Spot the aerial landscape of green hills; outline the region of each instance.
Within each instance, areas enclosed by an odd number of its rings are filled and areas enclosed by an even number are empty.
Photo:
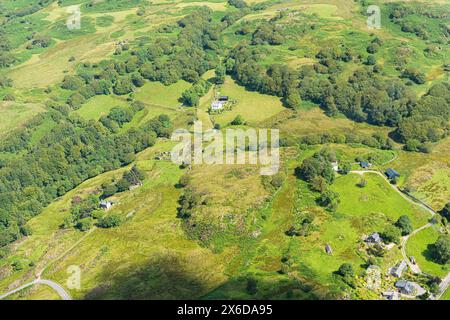
[[[182,299],[223,300],[450,300],[450,0],[49,0],[1,0],[0,5],[0,300],[177,300]],[[180,161],[174,160],[182,141],[189,141]]]

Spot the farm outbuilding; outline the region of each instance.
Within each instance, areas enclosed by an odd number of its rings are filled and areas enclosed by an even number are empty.
[[[371,234],[365,239],[366,242],[373,243],[381,243],[382,240],[379,234],[380,233],[375,232]]]
[[[389,179],[393,179],[401,176],[400,175],[396,170],[395,170],[391,168],[388,168],[385,173],[386,175]]]
[[[326,253],[330,255],[332,254],[332,249],[330,245],[328,244],[326,244],[325,249]]]

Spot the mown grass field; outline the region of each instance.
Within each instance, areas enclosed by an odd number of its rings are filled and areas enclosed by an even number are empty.
[[[414,235],[408,240],[407,247],[407,254],[414,257],[423,272],[437,276],[442,277],[446,276],[449,270],[450,265],[442,265],[437,263],[432,259],[430,246],[435,243],[438,238],[440,234],[438,226],[434,226],[421,231]]]
[[[273,96],[265,95],[254,92],[248,91],[244,88],[236,84],[230,77],[226,77],[225,83],[216,90],[222,95],[228,95],[230,100],[236,100],[237,102],[230,111],[226,110],[220,114],[211,116],[214,122],[224,126],[228,125],[237,115],[241,115],[246,122],[251,125],[257,124],[285,110],[279,98]],[[207,109],[210,105],[210,101],[207,101],[202,108]]]
[[[426,223],[428,216],[425,210],[418,209],[417,207],[406,200],[389,185],[386,180],[375,174],[367,173],[363,176],[368,182],[366,187],[361,188],[357,185],[361,179],[361,175],[352,174],[338,178],[333,185],[333,189],[337,192],[341,194],[341,203],[339,206],[338,211],[343,213],[348,212],[354,217],[366,216],[368,218],[380,216],[389,221],[395,222],[401,215],[408,215],[412,222],[414,229],[420,227]],[[375,224],[372,228],[377,226]]]
[[[113,95],[102,95],[100,96],[96,96],[92,98],[88,101],[79,109],[75,111],[78,114],[83,118],[87,120],[91,119],[98,120],[102,116],[107,115],[112,108],[117,106],[122,107],[129,105],[125,100]]]
[[[148,82],[135,93],[135,99],[143,102],[147,104],[161,105],[167,107],[176,107],[182,105],[178,100],[181,96],[182,92],[190,87],[190,84],[184,81],[180,81],[176,83],[168,86],[166,86],[159,82]]]

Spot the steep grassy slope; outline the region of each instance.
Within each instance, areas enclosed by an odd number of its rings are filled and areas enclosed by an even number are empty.
[[[185,168],[155,157],[170,150],[175,143],[160,137],[154,146],[143,151],[126,167],[106,172],[84,181],[59,197],[25,224],[32,233],[0,250],[0,294],[40,276],[63,285],[75,299],[307,299],[332,298],[377,299],[381,293],[367,290],[362,281],[371,257],[384,273],[402,258],[400,247],[394,246],[379,257],[370,256],[361,238],[371,232],[380,232],[403,215],[410,217],[414,229],[424,225],[429,217],[428,213],[403,198],[381,176],[365,173],[367,186],[359,188],[360,174],[337,175],[331,189],[339,194],[340,202],[334,212],[319,205],[319,193],[293,173],[303,160],[325,146],[334,150],[340,163],[349,162],[353,169],[360,169],[356,158],[370,159],[377,171],[392,167],[402,174],[398,184],[439,211],[450,200],[448,138],[433,143],[430,153],[404,151],[400,141],[392,142],[392,151],[373,143],[374,134],[396,138],[395,128],[353,121],[340,113],[330,116],[313,101],[302,100],[293,108],[285,108],[285,98],[249,90],[227,74],[224,84],[214,85],[215,68],[223,63],[232,47],[240,44],[261,49],[257,66],[282,64],[294,69],[319,63],[318,52],[325,48],[351,48],[354,60],[339,63],[335,73],[317,72],[317,78],[335,83],[348,80],[356,70],[367,68],[368,45],[379,37],[383,43],[374,55],[383,77],[401,81],[420,96],[436,83],[448,80],[448,48],[436,41],[438,26],[431,24],[429,39],[425,40],[410,32],[405,32],[386,15],[390,1],[382,1],[383,25],[382,30],[367,30],[362,6],[353,0],[264,1],[248,0],[249,4],[261,4],[260,8],[238,19],[221,33],[218,42],[224,48],[218,55],[208,48],[207,54],[220,62],[200,77],[211,82],[211,89],[201,97],[198,107],[183,107],[180,97],[193,85],[183,79],[169,85],[145,79],[143,85],[124,95],[109,93],[88,98],[77,110],[68,109],[68,117],[97,121],[118,106],[130,111],[135,100],[143,103],[132,119],[116,130],[121,133],[140,127],[161,114],[169,115],[175,128],[192,129],[193,120],[201,120],[207,129],[219,123],[224,133],[236,116],[242,116],[247,127],[279,128],[282,139],[280,176],[274,186],[259,174],[256,166],[219,166],[197,165]],[[219,23],[225,14],[239,11],[224,0],[198,1],[109,1],[91,7],[81,0],[62,0],[23,17],[24,23],[12,23],[7,29],[17,61],[0,72],[13,80],[12,86],[0,87],[0,98],[8,100],[0,103],[0,137],[6,137],[15,129],[20,129],[36,116],[64,104],[75,91],[62,89],[59,84],[66,75],[95,71],[101,60],[108,59],[125,62],[157,37],[174,40],[180,33],[179,26],[169,27],[181,18],[203,6],[211,8],[213,20]],[[85,233],[73,228],[61,228],[75,198],[101,193],[103,184],[119,180],[134,164],[145,171],[146,178],[142,187],[117,193],[111,199],[117,203],[106,215],[119,215],[124,222],[116,228],[93,228]],[[439,230],[430,227],[410,238],[406,254],[415,256],[422,271],[443,277],[449,269],[430,260],[426,249],[438,238]],[[30,132],[30,142],[19,152],[0,152],[0,168],[30,150],[59,123],[58,115],[48,113]],[[287,34],[280,45],[263,44],[251,45],[255,28],[275,17]],[[81,4],[83,28],[73,34],[64,28],[68,5]],[[179,218],[180,199],[190,189],[200,198],[192,212],[196,220]],[[57,299],[55,292],[39,285],[9,297],[13,299]],[[417,84],[400,77],[402,70],[395,68],[401,55],[405,65],[419,68],[425,75],[425,83]],[[218,92],[236,102],[230,110],[210,115],[207,111]],[[355,289],[334,273],[343,262],[352,264],[356,274]],[[313,216],[311,232],[304,236],[291,236],[286,233],[291,226],[299,224],[306,216]],[[67,287],[68,269],[71,265],[81,268],[81,290]],[[27,49],[33,32],[51,37],[48,47]],[[5,0],[0,8],[18,10],[32,4],[27,0]],[[349,133],[363,137],[357,142],[341,141]],[[251,279],[258,284],[255,293],[247,288]],[[308,145],[302,138],[320,137]],[[331,244],[333,255],[325,252],[325,244]],[[189,179],[183,188],[179,183],[181,177]],[[333,143],[326,139],[331,136],[337,137]],[[446,1],[436,1],[445,9]],[[174,62],[165,60],[161,68]],[[386,287],[393,286],[389,277]]]

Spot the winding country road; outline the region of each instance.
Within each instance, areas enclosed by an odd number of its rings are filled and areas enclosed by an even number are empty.
[[[70,295],[64,288],[54,281],[42,279],[38,278],[38,279],[23,285],[5,294],[1,295],[0,296],[0,300],[5,298],[8,296],[18,292],[28,287],[39,284],[46,285],[54,289],[63,300],[72,300],[72,299]]]
[[[398,193],[405,199],[411,203],[415,205],[419,206],[424,209],[432,215],[430,216],[435,216],[437,213],[428,206],[418,201],[412,199],[406,195],[396,186],[390,183],[390,182],[385,175],[378,171],[372,170],[355,170],[349,172],[362,175],[366,173],[372,173],[376,174],[380,176]],[[404,259],[413,273],[418,274],[422,273],[418,265],[416,264],[412,264],[406,252],[406,245],[409,238],[419,232],[432,226],[432,223],[428,223],[411,232],[409,235],[402,237],[401,242],[401,252]],[[446,276],[441,282],[439,286],[440,287],[440,291],[438,295],[435,296],[437,301],[444,293],[450,285],[450,271]]]
[[[400,191],[398,187],[390,183],[390,182],[385,175],[378,171],[372,170],[354,170],[349,172],[362,175],[366,173],[372,173],[376,174],[380,176],[398,193],[405,199],[409,202],[415,205],[417,205],[421,207],[427,211],[433,216],[437,213],[436,212],[427,206],[422,203],[415,201],[406,195],[401,191]]]
[[[77,246],[88,236],[98,228],[93,227],[82,237],[66,250],[60,255],[56,258],[51,261],[42,269],[36,274],[36,280],[30,282],[25,284],[2,295],[0,295],[0,300],[10,295],[18,292],[26,288],[37,284],[41,284],[46,285],[54,289],[63,300],[72,300],[70,294],[60,285],[54,281],[45,279],[41,279],[43,272],[53,263],[63,258],[67,254],[71,251]]]

